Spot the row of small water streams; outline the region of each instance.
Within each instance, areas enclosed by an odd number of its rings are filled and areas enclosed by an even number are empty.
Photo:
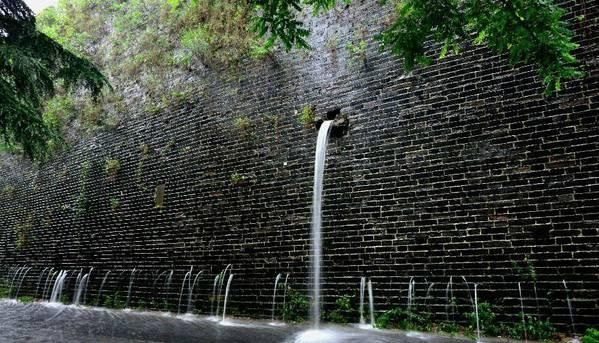
[[[210,302],[210,316],[204,317],[194,315],[194,297],[199,279],[206,277],[203,270],[195,271],[192,266],[184,276],[180,289],[177,307],[177,314],[149,315],[128,310],[137,275],[142,271],[134,268],[130,272],[124,311],[101,310],[97,307],[88,307],[84,304],[99,305],[105,285],[115,273],[107,271],[101,276],[95,275],[94,268],[71,270],[44,268],[38,275],[33,299],[42,301],[25,305],[13,300],[0,302],[0,325],[5,333],[18,341],[28,337],[42,337],[52,341],[99,341],[139,340],[184,342],[189,341],[218,342],[404,342],[413,340],[448,341],[453,339],[405,335],[400,333],[374,330],[375,324],[374,292],[372,281],[363,276],[359,283],[359,309],[360,321],[356,327],[330,328],[330,324],[321,327],[322,222],[321,218],[323,183],[328,139],[333,121],[324,121],[319,130],[315,157],[311,235],[312,250],[310,279],[311,289],[310,306],[311,324],[309,328],[284,324],[284,311],[281,323],[275,321],[277,294],[282,283],[283,292],[282,299],[284,309],[287,296],[289,274],[276,274],[272,299],[272,314],[270,323],[255,321],[231,321],[226,318],[227,304],[234,278],[233,265],[228,265],[214,277]],[[4,278],[9,298],[18,299],[24,281],[33,268],[29,266],[5,266]],[[479,285],[473,283],[472,292],[469,282],[462,276],[473,309],[476,314],[478,340],[480,340],[480,329],[478,317]],[[153,280],[152,289],[171,290],[174,270],[159,273]],[[454,282],[451,276],[445,288],[446,315],[448,320],[456,312],[453,292]],[[76,273],[71,306],[61,304],[67,283]],[[102,277],[95,301],[88,299],[88,286],[92,277]],[[416,281],[412,277],[408,284],[407,308],[411,311],[416,294]],[[521,311],[525,313],[521,284],[518,283]],[[575,332],[571,302],[568,296],[572,332]],[[425,287],[427,300],[435,284],[429,283]],[[538,310],[538,298],[535,284],[534,292]],[[368,292],[368,311],[364,308]],[[174,321],[184,319],[185,325]],[[568,290],[565,280],[562,285]],[[178,332],[171,331],[174,326]]]

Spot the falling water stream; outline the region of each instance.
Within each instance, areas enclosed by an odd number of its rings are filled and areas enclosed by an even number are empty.
[[[217,274],[215,277],[213,285],[213,289],[211,301],[211,316],[216,316],[216,314],[214,312],[214,303],[216,299],[216,293],[217,285],[221,276],[221,274]]]
[[[285,278],[284,285],[283,303],[283,321],[285,321],[285,314],[286,300],[287,288],[287,284],[289,276],[289,273],[287,273]]]
[[[365,277],[361,277],[360,282],[360,300],[359,305],[360,319],[360,323],[361,325],[365,325],[364,309],[364,303],[365,289],[366,279]]]
[[[371,325],[374,329],[375,325],[374,306],[374,301],[372,283],[370,279],[368,281],[369,305],[370,317],[370,321]]]
[[[480,325],[479,315],[478,306],[477,284],[475,282],[474,287],[474,303],[476,320],[477,336],[477,342],[481,342]]]
[[[30,267],[26,269],[21,276],[17,286],[15,295],[15,299],[18,299],[18,295],[24,279],[29,271],[33,268],[31,267]]]
[[[100,306],[99,305],[101,298],[102,291],[108,277],[111,272],[110,270],[108,271],[107,271],[101,283],[97,297],[96,302],[96,306]]]
[[[34,298],[37,298],[41,281],[43,278],[44,273],[45,275],[45,271],[49,269],[49,267],[45,267],[47,268],[44,268],[38,277],[38,279],[36,289],[34,296]]]
[[[126,302],[125,307],[128,308],[130,303],[130,299],[132,287],[134,282],[136,270],[136,268],[133,268],[133,269],[130,276]]]
[[[197,281],[202,273],[203,273],[203,270],[202,270],[197,273],[189,290],[188,297],[187,307],[186,312],[188,313],[192,313],[193,309],[192,306],[192,302],[193,294]]]
[[[521,318],[523,326],[524,336],[525,342],[527,342],[527,338],[526,321],[524,309],[524,307],[522,294],[521,285],[519,281],[517,285],[518,285],[519,296],[521,311]]]
[[[234,274],[230,273],[228,281],[226,287],[225,295],[224,299],[222,317],[222,321],[225,322],[226,320],[226,310],[227,302],[229,294],[230,287]]]
[[[276,277],[275,280],[273,292],[272,307],[272,315],[271,320],[274,321],[275,319],[276,300],[276,296],[277,288],[278,283],[282,275],[280,272]]]
[[[81,298],[82,295],[86,288],[89,276],[89,274],[85,274],[81,279],[76,290],[75,296],[73,302],[74,305],[79,305]]]
[[[215,315],[218,317],[219,316],[220,308],[220,303],[222,291],[223,284],[226,277],[228,271],[230,276],[232,272],[232,264],[228,264],[225,268],[221,273],[221,277],[219,279],[218,295],[217,300],[217,307]]]
[[[177,310],[178,313],[180,313],[181,304],[186,281],[188,281],[188,292],[191,288],[191,279],[193,271],[193,266],[191,266],[189,271],[185,274],[182,284],[180,292],[179,300]]]
[[[53,288],[50,299],[50,302],[57,302],[59,301],[61,297],[65,279],[68,275],[68,271],[62,269],[58,275]]]
[[[568,288],[565,280],[563,280],[563,284],[566,292],[566,298],[569,311],[569,312],[571,323],[572,336],[576,336],[576,331],[575,326],[574,319],[571,302],[570,297],[568,293],[569,289]]]
[[[321,276],[322,250],[321,216],[323,183],[326,155],[328,139],[330,132],[332,121],[324,121],[319,130],[316,147],[314,174],[311,233],[312,247],[311,264],[312,286],[311,320],[314,329],[318,329],[320,325],[320,316]]]

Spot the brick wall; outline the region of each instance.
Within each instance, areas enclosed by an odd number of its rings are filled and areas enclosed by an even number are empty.
[[[562,279],[568,283],[577,327],[599,324],[599,151],[598,4],[588,1],[568,2],[572,17],[584,15],[584,21],[575,21],[578,42],[582,45],[577,54],[588,76],[584,79],[566,83],[560,95],[544,99],[542,84],[531,67],[513,68],[481,47],[470,47],[460,57],[450,57],[405,76],[396,58],[380,52],[370,37],[380,29],[372,23],[385,12],[370,1],[341,9],[312,22],[314,52],[277,55],[276,62],[253,64],[240,71],[226,73],[226,79],[210,76],[193,101],[176,105],[167,111],[129,120],[113,131],[100,132],[41,167],[5,156],[0,171],[0,189],[16,188],[0,195],[0,265],[34,265],[23,286],[33,293],[44,266],[74,270],[93,267],[89,296],[93,300],[105,271],[112,270],[105,291],[126,293],[131,268],[141,269],[133,287],[133,300],[169,297],[171,309],[176,307],[180,285],[189,267],[206,270],[198,285],[196,307],[208,312],[214,275],[229,263],[233,264],[232,308],[253,316],[269,316],[274,275],[289,272],[292,287],[305,291],[309,265],[310,210],[316,130],[303,128],[294,112],[306,105],[314,106],[319,115],[337,107],[351,120],[348,135],[330,141],[325,180],[324,211],[324,298],[328,309],[339,294],[356,294],[361,275],[372,278],[378,311],[406,304],[408,280],[416,278],[416,302],[445,319],[445,287],[452,276],[460,313],[472,310],[467,290],[478,282],[481,300],[492,302],[505,320],[519,313],[517,282],[522,284],[526,313],[539,313],[567,331],[570,321]],[[356,39],[363,30],[369,42],[365,65],[351,61],[344,43]],[[151,285],[160,273],[174,269],[171,289]],[[119,159],[121,167],[115,177],[105,174],[105,159]],[[29,227],[27,244],[18,250],[15,227]],[[238,130],[233,123],[240,115],[250,118],[251,130]],[[156,208],[155,189],[164,186],[164,207]],[[532,269],[536,276],[537,300],[533,297]],[[245,177],[241,183],[234,182],[233,174]],[[425,301],[426,289],[433,283],[429,296]]]

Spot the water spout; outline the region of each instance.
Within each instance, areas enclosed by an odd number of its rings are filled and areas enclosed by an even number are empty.
[[[369,305],[370,317],[371,326],[374,328],[376,324],[375,325],[374,305],[374,301],[372,283],[370,279],[368,281]]]
[[[45,267],[47,268],[44,268],[38,277],[38,279],[36,289],[34,296],[34,299],[37,299],[38,294],[42,278],[46,271],[47,269],[48,271],[49,267]]]
[[[92,273],[94,269],[95,268],[91,267],[89,272],[88,274],[88,278],[87,278],[85,286],[83,290],[83,304],[87,303],[86,302],[87,288],[88,290],[87,284],[88,286],[89,281],[91,278]]]
[[[217,285],[221,276],[222,272],[215,276],[213,287],[212,297],[211,302],[211,316],[216,316],[216,314],[214,312],[214,303],[216,299],[216,293]]]
[[[64,283],[65,280],[68,274],[68,271],[62,269],[58,275],[53,288],[50,299],[50,302],[58,302],[60,299],[62,294]]]
[[[524,333],[525,342],[527,342],[527,338],[526,321],[524,309],[522,293],[521,286],[520,282],[518,282],[519,299],[520,301],[522,321]]]
[[[180,292],[179,300],[177,310],[178,315],[180,312],[181,304],[186,281],[189,279],[189,283],[191,283],[191,276],[193,272],[193,266],[191,266],[190,269],[190,271],[185,274],[182,284]],[[188,287],[188,291],[191,286],[190,284]]]
[[[453,276],[450,276],[450,278],[446,287],[446,298],[447,302],[446,307],[446,312],[447,320],[449,323],[450,319],[450,312],[451,310],[451,314],[452,322],[455,323],[455,305],[453,293]]]
[[[49,286],[51,282],[52,278],[53,279],[57,272],[53,270],[55,269],[53,268],[51,268],[46,279],[45,284],[42,295],[42,300],[45,300],[47,295],[47,292],[49,292]]]
[[[365,325],[364,309],[364,299],[365,291],[366,279],[365,277],[361,277],[360,282],[360,288],[359,290],[360,294],[359,305],[360,319],[360,323],[361,325]]]
[[[225,322],[226,318],[226,310],[227,302],[229,294],[230,287],[234,274],[232,274],[230,273],[228,281],[226,287],[224,302],[223,306],[222,321]]]
[[[570,321],[571,319],[571,325],[572,335],[575,336],[575,340],[577,340],[575,325],[574,319],[571,302],[569,295],[569,290],[568,288],[565,280],[563,280],[563,284],[566,292],[566,298],[569,311]]]
[[[197,281],[199,277],[203,272],[203,270],[197,273],[189,290],[188,300],[186,312],[188,313],[192,313],[193,309],[192,306],[192,302],[193,292],[195,288],[196,284]]]
[[[128,288],[126,304],[125,303],[125,308],[129,308],[130,299],[132,287],[134,282],[136,270],[136,268],[133,268],[133,269],[130,276],[129,284]]]
[[[163,292],[165,292],[165,307],[166,307],[168,303],[168,299],[170,290],[170,286],[172,281],[172,277],[174,272],[174,270],[170,270],[170,272],[168,278],[165,279],[165,283],[163,285]]]
[[[80,300],[83,293],[87,285],[88,277],[89,279],[89,274],[85,274],[81,279],[76,290],[76,293],[73,302],[74,305],[79,305]]]
[[[285,314],[286,300],[286,296],[288,287],[287,286],[289,275],[289,273],[287,273],[285,278],[284,285],[283,305],[283,321],[285,321]]]
[[[478,302],[477,289],[477,285],[475,282],[474,287],[474,294],[475,314],[476,318],[477,336],[477,342],[481,342],[480,327],[479,315],[478,308]]]
[[[313,328],[318,329],[320,325],[320,310],[321,280],[322,246],[321,230],[322,216],[322,200],[323,182],[327,147],[332,121],[324,121],[319,130],[316,147],[315,160],[313,189],[311,237],[312,243],[311,266],[312,282],[312,293],[311,316]]]
[[[276,277],[275,280],[273,292],[272,307],[272,316],[271,320],[274,321],[275,319],[276,300],[276,296],[277,288],[278,283],[282,275],[280,272]]]
[[[411,277],[409,281],[408,290],[408,297],[407,304],[408,312],[411,312],[411,310],[414,294],[415,293],[414,289],[415,285],[415,280],[414,282],[413,277]]]
[[[15,299],[18,299],[18,295],[24,279],[29,271],[33,268],[31,267],[30,267],[26,269],[21,276],[19,281],[18,284],[15,295]]]
[[[222,275],[219,281],[218,293],[217,304],[216,314],[217,318],[219,316],[220,308],[220,302],[222,298],[221,293],[222,295],[222,290],[223,284],[227,274],[228,271],[230,276],[232,272],[232,264],[228,264],[225,268],[221,273]]]
[[[102,291],[106,281],[108,277],[111,272],[110,270],[108,271],[107,271],[101,283],[97,297],[96,302],[96,306],[99,306],[101,298]]]

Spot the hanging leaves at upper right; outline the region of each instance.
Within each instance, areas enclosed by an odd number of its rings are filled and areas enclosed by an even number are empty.
[[[477,45],[485,45],[496,54],[506,54],[511,64],[531,64],[535,66],[545,86],[545,95],[560,91],[562,80],[575,79],[583,76],[573,52],[579,45],[573,42],[573,33],[568,28],[564,18],[565,10],[556,5],[553,0],[398,0],[396,4],[396,21],[377,37],[383,48],[388,49],[403,59],[405,69],[409,71],[418,64],[427,65],[433,61],[427,54],[426,42],[431,39],[443,45],[439,53],[439,58],[443,58],[450,52],[459,53],[461,45],[466,42]]]

